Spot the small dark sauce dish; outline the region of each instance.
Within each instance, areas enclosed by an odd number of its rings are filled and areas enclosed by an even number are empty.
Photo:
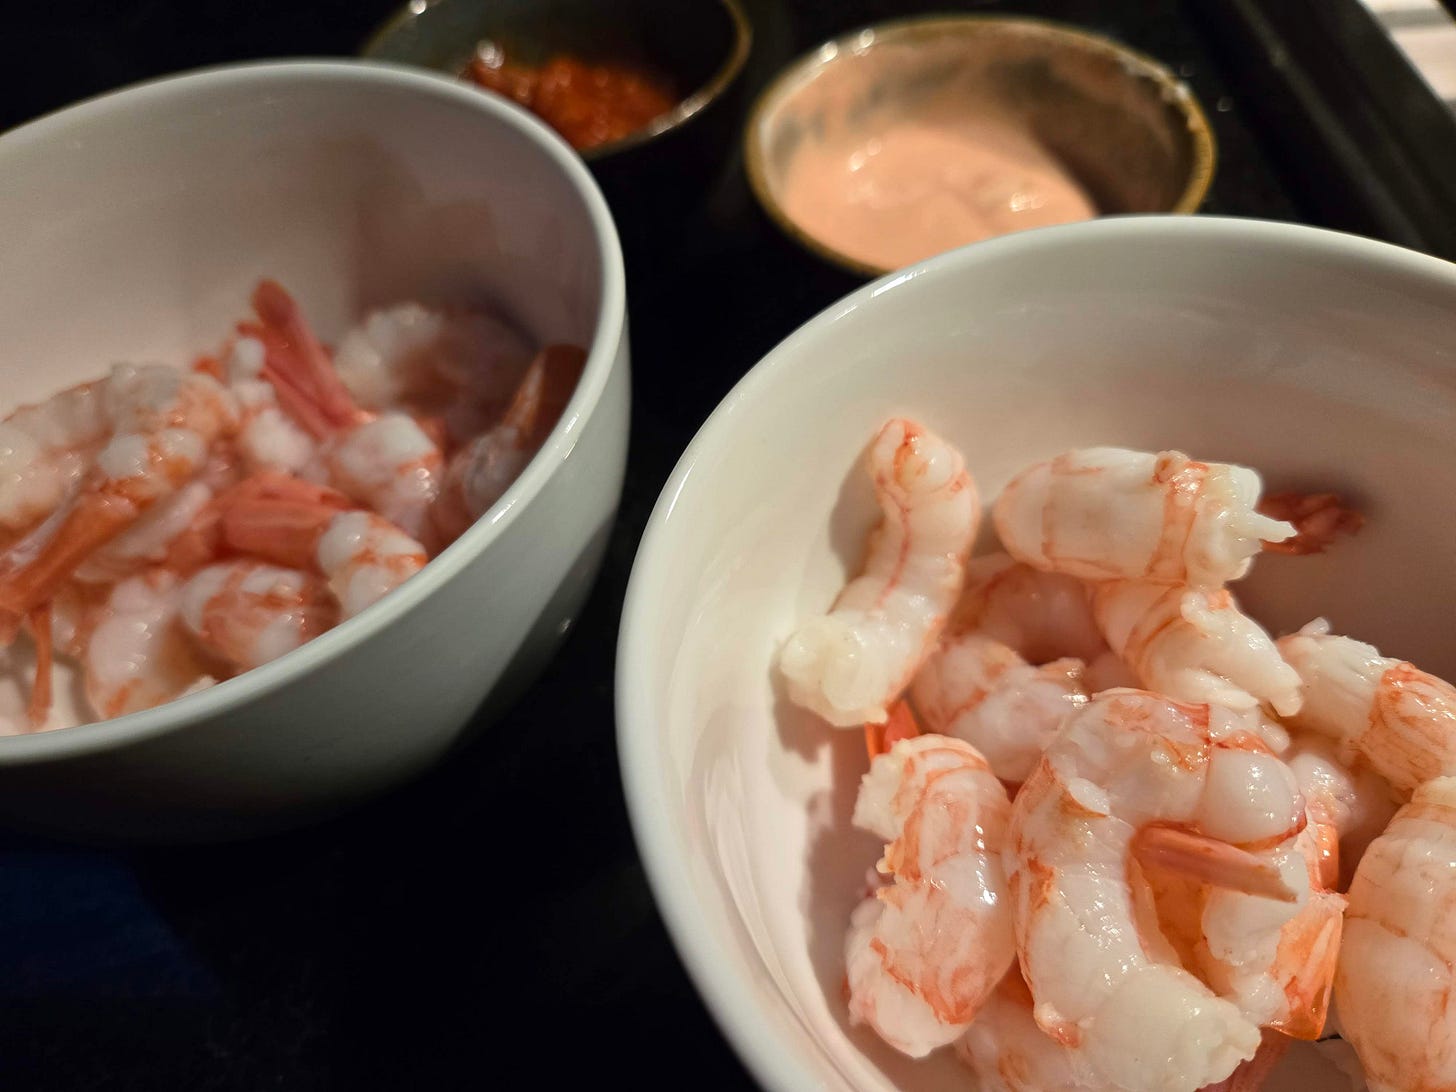
[[[716,182],[734,148],[744,106],[740,77],[752,43],[750,24],[737,0],[446,0],[413,0],[380,28],[361,50],[365,58],[407,64],[463,76],[481,42],[495,43],[511,61],[535,66],[563,53],[587,63],[620,63],[666,79],[679,98],[676,107],[640,130],[581,152],[606,194],[627,247],[698,208]]]

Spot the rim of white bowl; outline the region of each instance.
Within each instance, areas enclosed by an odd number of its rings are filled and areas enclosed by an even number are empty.
[[[619,630],[615,704],[619,760],[631,824],[649,883],[676,949],[713,1018],[753,1076],[771,1092],[808,1092],[824,1085],[758,1003],[742,970],[715,959],[716,944],[696,895],[680,866],[689,857],[684,828],[667,810],[665,757],[653,746],[657,726],[654,678],[659,669],[651,660],[652,620],[664,595],[656,577],[673,548],[672,512],[699,459],[731,434],[739,406],[757,396],[789,365],[791,348],[885,292],[899,290],[918,279],[996,262],[1006,255],[1040,251],[1050,253],[1085,240],[1117,241],[1159,236],[1192,244],[1213,235],[1255,244],[1299,245],[1325,256],[1362,260],[1386,271],[1427,278],[1456,294],[1456,264],[1377,240],[1304,225],[1230,217],[1141,215],[1112,217],[1021,232],[962,247],[883,276],[835,302],[797,328],[742,377],[701,426],[679,460],[650,515],[631,572]]]
[[[198,720],[220,715],[314,670],[393,622],[445,584],[507,528],[570,454],[602,396],[625,331],[625,272],[617,230],[605,200],[584,162],[561,137],[522,107],[449,78],[412,67],[376,61],[302,59],[213,66],[132,85],[59,110],[0,135],[0,171],[6,156],[24,147],[60,139],[71,123],[105,118],[201,89],[282,87],[296,82],[387,87],[406,95],[462,107],[521,133],[544,151],[573,186],[591,221],[602,280],[595,327],[583,373],[564,412],[541,448],[499,500],[463,534],[406,583],[365,610],[274,661],[167,704],[119,717],[36,733],[0,737],[0,766],[79,757],[183,729]]]

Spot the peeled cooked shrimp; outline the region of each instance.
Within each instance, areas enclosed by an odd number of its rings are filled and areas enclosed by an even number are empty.
[[[241,336],[232,341],[223,366],[225,378],[239,405],[240,421],[236,441],[246,472],[273,471],[298,473],[314,459],[316,440],[288,415],[279,404],[276,388],[262,376],[268,355],[264,343],[255,337]]]
[[[104,379],[70,387],[37,404],[19,407],[0,423],[0,528],[13,533],[25,532],[54,511],[79,482],[96,451],[111,433],[111,422],[103,403]]]
[[[213,490],[202,480],[194,480],[154,505],[140,516],[136,522],[86,557],[76,568],[74,578],[84,583],[113,583],[144,568],[166,562],[176,542],[193,526],[213,497]]]
[[[911,685],[911,698],[927,732],[957,737],[975,746],[985,757],[998,778],[1012,784],[1023,782],[1036,766],[1047,743],[1072,711],[1088,700],[1080,661],[1065,658],[1034,668],[1009,647],[978,631],[944,639],[921,667]]]
[[[1095,580],[1123,578],[1214,588],[1242,576],[1265,542],[1280,542],[1296,534],[1293,525],[1258,514],[1255,507],[1261,485],[1257,473],[1244,467],[1196,462],[1177,452],[1154,454],[1115,448],[1090,448],[1071,451],[1021,472],[1003,491],[992,510],[996,528],[1005,549],[1018,559],[1037,568]]]
[[[883,1040],[909,1056],[919,1057],[963,1034],[1014,958],[1013,937],[1000,856],[1009,806],[1005,790],[973,746],[934,735],[897,741],[888,753],[875,758],[863,780],[854,813],[854,824],[888,841],[879,870],[895,880],[856,909],[846,945],[851,1020],[871,1025]]]
[[[237,410],[234,398],[209,375],[158,365],[114,366],[102,392],[103,405],[113,431],[75,494],[58,513],[62,517],[31,556],[0,577],[0,609],[23,615],[51,597],[55,590],[86,557],[137,522],[147,510],[191,481],[206,468],[213,443],[236,428]]]
[[[1220,996],[1178,963],[1175,948],[1147,925],[1146,895],[1130,882],[1132,861],[1151,867],[1171,859],[1185,872],[1246,891],[1262,890],[1298,905],[1298,892],[1288,889],[1276,851],[1298,835],[1305,823],[1304,804],[1286,768],[1243,735],[1215,739],[1206,706],[1185,705],[1141,691],[1109,691],[1073,714],[1013,803],[1006,858],[1021,966],[1036,1000],[1035,1020],[1052,1038],[1079,1049],[1107,1089],[1193,1089],[1225,1079],[1260,1046],[1259,1020],[1229,998]]]
[[[1418,786],[1383,834],[1371,844],[1357,868],[1351,888],[1335,989],[1342,1033],[1353,1043],[1373,1092],[1435,1092],[1456,1087],[1456,842],[1456,778],[1441,777]]]
[[[1302,733],[1294,742],[1286,760],[1299,783],[1312,818],[1318,818],[1333,839],[1333,844],[1324,847],[1331,879],[1326,885],[1346,889],[1360,860],[1369,845],[1386,827],[1399,805],[1389,784],[1365,765],[1348,766],[1341,761],[1334,742],[1312,733]]]
[[[207,566],[187,579],[180,592],[180,618],[202,649],[241,672],[259,666],[295,649],[335,625],[340,613],[321,578],[311,574],[244,558]]]
[[[1342,761],[1350,765],[1357,756],[1403,794],[1434,777],[1456,774],[1456,687],[1406,662],[1382,656],[1374,646],[1345,637],[1331,635],[1322,620],[1278,641],[1279,650],[1303,681],[1303,705],[1297,716],[1290,718],[1291,725],[1329,737],[1338,743]]]
[[[544,442],[566,408],[584,369],[586,354],[572,345],[549,345],[534,357],[501,420],[460,449],[450,460],[433,514],[435,527],[444,541],[452,541],[490,509],[519,475]]]
[[[315,572],[324,578],[344,618],[353,617],[422,569],[428,558],[423,546],[374,512],[350,509],[348,499],[337,492],[279,475],[260,475],[241,484],[225,501],[221,517],[221,539],[234,550],[287,568]]]
[[[487,313],[434,310],[412,301],[372,312],[342,338],[333,356],[339,377],[361,407],[377,411],[400,406],[442,416],[453,439],[462,441],[475,436],[490,426],[510,400],[532,356],[530,347],[514,329]]]
[[[407,414],[391,411],[376,415],[360,407],[343,384],[329,356],[310,329],[298,305],[276,282],[262,281],[252,298],[261,322],[255,325],[244,324],[239,331],[260,341],[266,350],[262,374],[273,384],[280,404],[320,442],[321,478],[358,502],[374,508],[383,518],[403,528],[414,539],[425,533],[432,504],[440,491],[444,458],[435,441]]]
[[[1035,1023],[1033,998],[1018,969],[1014,965],[955,1046],[957,1055],[975,1075],[977,1092],[1096,1092],[1107,1087],[1080,1051],[1051,1038]]]
[[[1263,1028],[1272,1028],[1292,1038],[1312,1040],[1323,1034],[1340,941],[1345,899],[1333,891],[1324,870],[1321,837],[1314,824],[1268,851],[1268,856],[1296,898],[1290,903],[1240,891],[1216,888],[1207,892],[1202,918],[1203,968],[1205,980]],[[1257,791],[1258,775],[1252,773],[1246,781],[1250,795]],[[1237,784],[1229,786],[1231,798],[1236,798],[1241,789]],[[1292,777],[1286,788],[1295,792]]]
[[[1031,664],[1042,664],[1069,657],[1089,663],[1109,650],[1090,609],[1087,584],[1071,576],[1039,570],[1002,553],[972,558],[966,566],[966,589],[956,607],[948,628],[953,632],[977,631],[1006,645]]]
[[[152,707],[211,684],[208,665],[178,623],[182,581],[166,569],[153,569],[116,583],[90,632],[82,659],[85,695],[99,717],[110,718]]]
[[[864,571],[843,589],[829,614],[807,621],[790,637],[778,660],[793,700],[836,726],[847,727],[885,720],[889,704],[909,682],[932,648],[962,590],[966,558],[975,536],[980,512],[974,484],[955,448],[921,426],[902,418],[885,423],[870,447],[868,463],[884,518],[870,536]]]
[[[1259,625],[1240,612],[1227,590],[1200,590],[1140,581],[1113,580],[1097,584],[1092,590],[1092,609],[1112,649],[1121,656],[1147,687],[1179,700],[1223,705],[1233,709],[1252,709],[1261,702],[1270,703],[1281,716],[1291,715],[1300,709],[1300,677],[1283,659],[1274,642]]]
[[[418,540],[430,533],[431,509],[441,489],[444,460],[440,449],[411,416],[396,412],[387,412],[350,430],[325,445],[323,456],[328,482],[357,501],[368,506]]]

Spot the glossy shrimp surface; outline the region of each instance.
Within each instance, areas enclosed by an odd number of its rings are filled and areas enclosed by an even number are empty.
[[[1335,987],[1342,1032],[1354,1045],[1373,1092],[1429,1092],[1456,1087],[1456,941],[1456,778],[1441,777],[1420,785],[1383,834],[1372,843],[1360,863],[1349,892],[1349,906]]]
[[[1335,740],[1346,763],[1357,757],[1402,793],[1407,793],[1431,778],[1456,774],[1456,687],[1410,663],[1382,656],[1374,646],[1348,638],[1329,634],[1322,620],[1278,641],[1280,651],[1303,682],[1303,706],[1291,724]]]
[[[926,730],[963,739],[982,752],[997,777],[1009,783],[1021,783],[1031,774],[1048,742],[1056,734],[1066,717],[1087,700],[1082,664],[1074,659],[1059,660],[1037,667],[1030,665],[1011,648],[978,631],[943,640],[918,671],[909,692]]]
[[[1302,687],[1298,673],[1284,660],[1270,635],[1243,613],[1227,590],[1208,591],[1139,581],[1111,580],[1098,583],[1091,593],[1092,610],[1113,650],[1127,663],[1147,687],[1179,700],[1219,704],[1235,710],[1252,709],[1267,702],[1283,717],[1299,712]]]
[[[854,824],[887,840],[879,871],[893,880],[855,910],[846,947],[851,1019],[871,1026],[887,1043],[916,1058],[953,1041],[965,1031],[1014,958],[1011,920],[1000,856],[1009,806],[1006,793],[976,749],[957,740],[927,735],[901,740],[874,761],[861,786],[854,814]]]
[[[1178,452],[1147,453],[1115,448],[1090,448],[1071,451],[1025,470],[1006,487],[993,508],[994,524],[1005,548],[1018,559],[1038,568],[1094,580],[1124,578],[1212,588],[1241,577],[1265,542],[1279,542],[1296,534],[1293,525],[1261,515],[1256,509],[1260,486],[1258,474],[1244,467],[1195,461]]]
[[[200,647],[237,671],[249,670],[289,652],[331,627],[338,620],[339,610],[318,576],[251,560],[235,560],[207,566],[189,578],[180,590],[179,617]]]
[[[43,402],[18,408],[0,423],[0,527],[13,534],[28,530],[56,509],[79,482],[95,452],[111,433],[111,422],[104,403],[105,379],[67,388]]]
[[[1213,738],[1206,706],[1187,705],[1141,691],[1110,691],[1072,716],[1014,802],[1008,837],[1007,864],[1022,969],[1036,1002],[1035,1020],[1052,1038],[1078,1049],[1108,1088],[1196,1088],[1223,1080],[1260,1046],[1260,1012],[1245,1011],[1237,989],[1222,996],[1180,964],[1174,948],[1149,926],[1146,902],[1128,862],[1154,867],[1172,860],[1185,873],[1297,905],[1297,893],[1288,889],[1275,850],[1296,838],[1305,823],[1303,802],[1286,767],[1245,741]],[[1270,846],[1256,853],[1239,847]]]
[[[869,451],[869,468],[884,518],[870,536],[863,572],[843,589],[829,613],[806,622],[788,639],[779,660],[792,699],[835,726],[848,727],[886,719],[888,707],[908,683],[932,648],[963,588],[965,564],[979,521],[979,501],[960,452],[923,427],[905,419],[892,419],[877,434]]]

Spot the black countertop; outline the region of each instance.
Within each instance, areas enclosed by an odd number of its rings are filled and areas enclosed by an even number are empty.
[[[53,845],[0,834],[0,1087],[7,1089],[318,1089],[554,1086],[620,1080],[647,1087],[743,1088],[751,1085],[686,979],[658,918],[630,835],[616,764],[611,688],[618,617],[636,544],[661,485],[696,428],[737,379],[772,345],[856,283],[802,256],[755,211],[736,172],[715,200],[715,214],[685,227],[686,243],[671,254],[635,253],[628,273],[634,370],[633,429],[626,489],[602,577],[560,655],[515,710],[419,784],[321,828],[238,846],[119,853]],[[168,72],[248,57],[349,54],[392,6],[388,0],[62,0],[10,9],[0,43],[0,129],[98,91]],[[1258,128],[1241,61],[1219,60],[1191,3],[1161,1],[902,4],[886,0],[818,0],[788,6],[749,0],[759,39],[748,77],[756,84],[793,55],[846,28],[923,7],[1027,12],[1071,21],[1118,38],[1162,60],[1187,79],[1208,109],[1221,152],[1207,211],[1360,226],[1302,198],[1276,167],[1278,138]]]

